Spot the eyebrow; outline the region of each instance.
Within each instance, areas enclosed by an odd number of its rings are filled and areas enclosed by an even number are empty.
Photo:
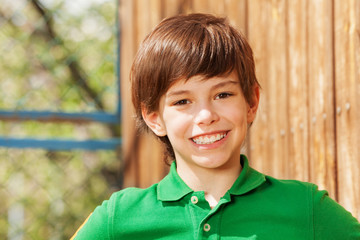
[[[190,92],[189,90],[180,90],[178,91],[172,91],[166,94],[167,97],[179,96],[180,95],[186,94]]]
[[[215,84],[215,85],[211,87],[211,91],[212,90],[223,87],[227,85],[236,85],[240,83],[237,81],[230,80],[228,81],[221,82],[217,84]]]
[[[223,81],[219,83],[212,86],[210,90],[214,90],[225,86],[228,85],[235,85],[240,83],[236,81],[228,80],[230,81]],[[166,94],[167,97],[171,97],[176,96],[187,94],[191,92],[190,90],[179,90],[177,91],[172,91]]]

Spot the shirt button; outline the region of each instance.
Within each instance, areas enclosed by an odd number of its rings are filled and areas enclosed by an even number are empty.
[[[205,232],[209,232],[211,227],[210,226],[207,222],[205,225],[204,223],[203,229]]]
[[[193,204],[197,204],[198,202],[198,198],[195,196],[193,196],[191,197],[191,201]]]

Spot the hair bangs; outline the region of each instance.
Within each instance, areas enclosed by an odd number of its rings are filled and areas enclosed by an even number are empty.
[[[211,29],[214,28],[220,28],[220,26],[213,26],[205,28],[199,24],[188,28],[188,32],[182,32],[181,36],[187,36],[186,41],[177,41],[178,46],[171,48],[172,54],[176,55],[173,65],[177,68],[173,68],[170,79],[175,80],[182,78],[188,79],[196,75],[202,75],[208,78],[228,74],[236,68],[237,62],[236,55],[237,57],[237,48],[236,50],[237,43],[231,38],[229,34],[224,35],[220,34],[218,29]]]

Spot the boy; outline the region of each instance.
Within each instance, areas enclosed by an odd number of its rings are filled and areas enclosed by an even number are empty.
[[[139,128],[150,129],[163,143],[167,150],[168,158],[172,160],[170,172],[163,180],[147,189],[129,188],[113,194],[111,198],[98,207],[74,237],[76,239],[288,239],[360,239],[360,223],[334,201],[330,199],[325,191],[318,191],[315,185],[290,180],[281,181],[262,174],[249,167],[246,157],[240,154],[248,129],[255,118],[259,101],[259,84],[256,78],[252,51],[245,38],[222,18],[204,14],[191,14],[164,19],[144,40],[134,61],[131,74],[132,88],[132,99],[135,107]]]

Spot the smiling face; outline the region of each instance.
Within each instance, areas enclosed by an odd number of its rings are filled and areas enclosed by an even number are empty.
[[[210,168],[214,169],[227,168],[239,165],[240,150],[246,136],[248,125],[254,120],[258,103],[258,89],[254,89],[257,100],[250,106],[246,101],[243,95],[236,72],[233,72],[226,76],[222,76],[205,79],[201,76],[197,75],[187,80],[181,79],[174,83],[160,99],[159,110],[155,112],[147,113],[143,108],[143,115],[146,122],[156,135],[161,136],[167,135],[174,151],[178,168],[184,166],[191,168]]]

